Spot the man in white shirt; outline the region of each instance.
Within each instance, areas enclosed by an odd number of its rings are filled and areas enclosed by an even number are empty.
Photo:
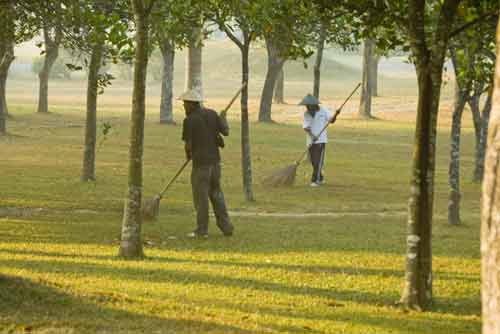
[[[307,110],[304,114],[303,128],[307,134],[307,144],[309,148],[309,156],[313,169],[310,186],[316,187],[325,182],[322,174],[325,152],[325,147],[328,140],[326,127],[329,123],[334,121],[332,117],[332,113],[327,109],[323,107],[320,107],[320,103],[318,99],[309,93],[299,104],[306,106]]]

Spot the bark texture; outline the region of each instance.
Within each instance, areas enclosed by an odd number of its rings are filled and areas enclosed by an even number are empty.
[[[451,28],[458,5],[459,0],[444,0],[436,24],[436,29],[433,33],[433,43],[428,45],[426,41],[427,36],[426,32],[425,1],[410,0],[408,10],[409,23],[408,28],[410,44],[415,61],[418,83],[417,118],[414,145],[410,198],[408,208],[406,272],[403,292],[401,298],[401,302],[405,307],[419,310],[428,307],[432,301],[432,250],[431,246],[435,164],[437,115],[439,106],[441,84],[442,80],[442,70]]]
[[[449,50],[455,73],[456,80],[455,89],[455,102],[452,117],[452,122],[450,144],[450,159],[448,175],[448,182],[450,187],[449,191],[448,212],[448,220],[449,224],[454,225],[460,224],[460,201],[461,197],[460,186],[460,143],[462,115],[466,104],[469,100],[472,88],[474,68],[474,54],[470,52],[466,49],[464,53],[466,57],[462,58],[457,57],[456,46],[450,46]],[[465,72],[460,73],[460,69]]]
[[[372,118],[372,88],[373,80],[372,76],[373,72],[372,70],[372,66],[374,55],[375,44],[373,40],[369,39],[364,41],[363,58],[362,85],[360,104],[358,111],[358,116],[364,119],[368,119]]]
[[[488,135],[488,141],[485,165],[485,170],[482,188],[481,229],[481,247],[482,281],[481,289],[482,301],[482,334],[496,334],[500,333],[500,52],[499,48],[500,42],[500,24],[497,33],[497,57],[494,84],[493,103],[491,113],[491,117]]]
[[[97,106],[98,84],[99,73],[102,63],[104,46],[102,42],[93,45],[88,71],[87,99],[86,110],[86,118],[85,135],[83,161],[81,177],[81,181],[93,181],[96,179],[95,172],[96,131],[97,125]]]
[[[240,103],[241,109],[241,148],[242,154],[241,159],[243,188],[246,201],[253,201],[255,200],[253,192],[252,177],[250,141],[250,133],[248,109],[248,98],[249,68],[249,53],[251,40],[249,31],[242,30],[242,40],[238,39],[222,22],[220,25],[228,36],[236,45],[240,49],[242,58],[242,84],[245,85],[241,93]]]
[[[380,56],[376,54],[376,47],[374,47],[374,53],[370,67],[371,73],[370,77],[372,82],[371,84],[371,88],[372,96],[374,97],[378,97],[379,95],[378,82],[378,69],[380,60]]]
[[[14,46],[15,42],[14,27],[15,14],[12,1],[5,1],[0,3],[0,15],[5,24],[0,31],[0,136],[5,135],[7,131],[7,119],[8,115],[6,93],[6,87],[8,74],[10,66],[14,58]]]
[[[161,93],[160,116],[160,123],[167,124],[175,124],[173,113],[173,87],[174,69],[175,47],[174,43],[170,40],[166,39],[164,40],[160,40],[160,49],[162,54],[163,60],[163,65],[162,82]]]
[[[143,247],[141,239],[141,235],[142,217],[141,213],[142,193],[142,178],[144,129],[145,109],[145,95],[149,37],[148,32],[148,19],[145,8],[144,0],[131,0],[134,14],[134,20],[136,31],[135,40],[134,81],[131,122],[130,137],[128,184],[128,188],[123,217],[119,255],[126,258],[143,258]]]
[[[481,128],[480,132],[479,145],[475,167],[474,174],[474,182],[480,182],[483,180],[485,160],[486,151],[487,143],[487,137],[489,126],[490,114],[492,107],[492,94],[493,90],[490,90],[488,94],[487,99],[483,108],[481,119]]]
[[[448,220],[449,224],[456,225],[460,224],[460,201],[461,197],[460,188],[460,146],[461,124],[462,117],[467,98],[467,89],[461,89],[458,94],[453,113],[452,118],[451,140],[449,172],[448,173],[450,190],[448,204]]]
[[[318,100],[320,97],[321,74],[321,67],[323,56],[324,48],[326,37],[326,29],[322,24],[318,42],[316,55],[314,67],[314,77],[313,90],[313,94]]]
[[[278,74],[276,81],[274,96],[274,103],[279,104],[283,104],[285,103],[284,96],[284,66],[282,66],[282,67]]]
[[[43,65],[39,73],[39,94],[38,107],[37,111],[41,113],[48,113],[48,83],[50,74],[52,67],[58,56],[59,52],[59,46],[61,42],[62,34],[61,27],[57,27],[53,28],[45,26],[44,24],[43,31],[45,47],[45,53]]]
[[[265,39],[266,44],[268,63],[264,86],[262,91],[260,105],[259,114],[258,118],[259,122],[272,122],[271,112],[272,110],[272,100],[275,86],[278,75],[282,68],[285,61],[280,55],[277,47],[275,46],[270,38]]]
[[[193,29],[193,34],[187,52],[186,66],[185,73],[185,90],[189,90],[192,89],[197,90],[203,97],[202,74],[202,28],[198,27]]]

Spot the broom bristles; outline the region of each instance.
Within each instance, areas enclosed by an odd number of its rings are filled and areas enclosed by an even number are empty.
[[[145,201],[144,202],[142,208],[142,213],[143,221],[147,222],[148,221],[153,221],[159,216],[160,197],[161,196],[157,195],[152,198]]]
[[[267,186],[271,186],[275,187],[282,186],[290,186],[294,184],[296,173],[297,168],[297,164],[293,164],[286,167],[280,169],[276,171],[272,174],[267,177],[263,180],[263,184]]]

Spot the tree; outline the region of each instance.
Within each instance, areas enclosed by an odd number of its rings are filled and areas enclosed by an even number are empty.
[[[274,96],[274,103],[280,104],[284,104],[285,103],[284,96],[284,81],[285,83],[284,76],[284,67],[283,65],[281,69],[279,72],[276,80]]]
[[[161,92],[160,115],[160,123],[169,124],[175,124],[173,116],[173,107],[172,103],[173,95],[173,81],[174,67],[175,49],[175,45],[173,41],[169,39],[159,39],[160,49],[162,54],[163,60]]]
[[[262,13],[263,9],[260,2],[242,1],[237,0],[231,1],[226,1],[212,0],[210,3],[210,14],[213,20],[218,26],[240,50],[241,54],[241,58],[242,76],[241,80],[243,87],[240,98],[241,114],[241,127],[242,177],[244,194],[246,201],[254,201],[254,197],[252,183],[252,177],[250,143],[250,131],[248,113],[248,94],[249,72],[249,56],[250,46],[252,42],[256,37],[261,35],[264,24],[261,20],[261,16],[256,13]],[[235,32],[239,30],[240,36]]]
[[[372,114],[371,110],[372,106],[373,86],[374,79],[373,74],[375,47],[375,42],[369,38],[364,41],[363,54],[362,86],[360,104],[358,111],[358,116],[364,119],[368,119],[372,118]]]
[[[202,57],[203,31],[202,20],[200,19],[199,23],[193,26],[186,56],[185,84],[185,90],[193,89],[198,91],[203,97],[202,72]]]
[[[201,11],[200,4],[189,1],[180,2],[173,0],[164,0],[155,4],[155,9],[152,13],[152,29],[154,36],[153,41],[158,45],[163,59],[162,66],[162,75],[160,113],[160,123],[165,124],[174,124],[172,101],[173,97],[173,81],[175,50],[189,44],[192,36],[192,27],[200,24],[199,19]],[[201,71],[201,58],[198,70]]]
[[[119,255],[126,258],[142,258],[144,254],[141,238],[141,234],[142,218],[141,214],[142,196],[142,175],[145,108],[145,93],[148,55],[149,39],[149,23],[151,10],[155,0],[131,0],[133,12],[133,21],[135,29],[134,81],[133,92],[130,137],[128,183],[128,188],[123,217],[120,248]]]
[[[499,190],[500,180],[500,146],[497,144],[500,140],[500,24],[498,27],[496,41],[497,46],[496,59],[496,67],[494,83],[493,104],[491,115],[490,127],[488,133],[488,141],[486,157],[484,178],[482,187],[481,226],[481,272],[482,282],[481,286],[482,304],[482,334],[494,334],[500,332],[500,304],[498,301],[500,298],[500,265],[498,256],[500,249],[500,202]]]
[[[66,7],[67,15],[61,20],[69,29],[65,29],[63,44],[75,54],[81,55],[83,65],[87,67],[87,83],[86,116],[82,166],[80,178],[83,182],[96,180],[95,162],[97,135],[97,98],[111,82],[113,78],[110,74],[103,71],[106,62],[111,59],[116,63],[119,59],[126,60],[129,56],[130,39],[127,35],[128,29],[128,14],[125,9],[125,3],[121,1],[109,2],[102,0],[87,1],[83,0],[70,0]],[[65,65],[72,70],[81,70],[83,66],[71,64]]]
[[[41,4],[39,20],[42,22],[42,31],[44,40],[43,44],[45,48],[42,52],[44,53],[43,66],[38,74],[39,78],[39,95],[37,112],[42,113],[48,113],[48,86],[49,76],[53,65],[59,54],[59,49],[63,35],[61,17],[61,11],[63,10],[60,3],[53,6],[46,6],[49,4]]]
[[[320,98],[320,94],[321,72],[321,66],[322,62],[325,43],[327,32],[325,25],[325,23],[321,23],[320,28],[319,38],[317,42],[316,55],[314,67],[313,93],[314,96],[318,99]]]
[[[452,117],[451,142],[449,172],[449,182],[450,188],[448,206],[448,222],[453,225],[458,225],[460,222],[460,200],[461,196],[460,189],[460,144],[461,122],[463,111],[469,97],[473,82],[471,75],[474,69],[474,50],[465,50],[463,56],[459,58],[456,50],[453,46],[449,46],[451,57],[456,74],[457,88],[456,97]],[[459,68],[465,67],[465,73],[460,73]]]
[[[14,5],[14,1],[5,1],[0,3],[0,17],[2,17],[3,23],[0,28],[0,136],[6,134],[7,111],[6,90],[6,85],[8,73],[10,65],[14,59],[14,47],[16,39],[14,27],[16,18]]]
[[[2,19],[0,22],[0,136],[7,134],[7,122],[8,110],[6,96],[6,87],[8,74],[10,66],[14,58],[14,49],[15,45],[32,38],[36,30],[34,27],[36,22],[30,12],[22,7],[27,5],[27,1],[4,0],[0,2],[0,16]]]
[[[275,36],[269,34],[265,37],[265,41],[267,53],[267,70],[263,88],[261,96],[259,114],[259,122],[272,122],[271,114],[272,100],[274,91],[278,77],[285,63],[286,59],[283,55],[283,51],[279,47]]]
[[[450,191],[448,205],[448,222],[453,225],[460,224],[460,142],[461,120],[464,108],[467,103],[471,105],[476,141],[476,175],[478,168],[478,162],[481,153],[481,136],[482,118],[479,105],[479,99],[485,90],[485,86],[490,86],[493,73],[493,64],[488,56],[492,52],[489,45],[494,44],[495,36],[495,25],[487,22],[473,27],[455,36],[450,43],[449,51],[455,73],[457,91],[452,120],[449,178]],[[457,24],[465,24],[464,20],[460,15],[457,19]],[[479,7],[477,14],[481,16],[483,8]],[[490,100],[486,102],[485,107],[491,106]],[[488,110],[484,114],[488,117]]]
[[[416,67],[418,86],[417,121],[415,135],[409,206],[405,284],[400,302],[407,308],[422,309],[428,306],[432,300],[432,256],[431,239],[435,166],[437,116],[439,105],[443,65],[447,48],[450,38],[464,30],[483,21],[486,17],[468,16],[466,25],[456,29],[452,28],[460,3],[463,7],[489,5],[496,6],[494,11],[488,11],[488,16],[498,14],[498,2],[490,1],[445,0],[435,1],[411,0],[404,2],[394,0],[376,1],[347,1],[340,5],[323,0],[317,0],[316,3],[330,10],[338,6],[343,6],[359,18],[354,24],[354,29],[365,37],[376,37],[378,46],[382,50],[392,49],[397,45],[408,43],[412,61]],[[378,36],[373,36],[373,32],[377,32]]]
[[[264,85],[262,90],[258,118],[259,122],[272,122],[271,112],[273,95],[277,80],[286,60],[306,59],[313,54],[312,36],[316,25],[313,18],[317,12],[312,12],[304,6],[297,6],[296,1],[288,0],[283,1],[264,1],[265,4],[261,17],[266,20],[262,36],[264,38],[266,46],[268,63]]]

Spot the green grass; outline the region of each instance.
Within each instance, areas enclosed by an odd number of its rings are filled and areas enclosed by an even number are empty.
[[[397,117],[369,122],[349,119],[347,115],[331,129],[326,168],[327,185],[318,189],[309,188],[306,181],[311,168],[305,164],[299,169],[296,187],[288,189],[269,189],[259,183],[270,171],[290,163],[299,156],[306,140],[298,124],[251,125],[255,203],[246,203],[243,198],[240,173],[239,128],[237,122],[232,122],[232,133],[223,152],[223,187],[231,212],[304,213],[328,212],[345,215],[318,218],[288,217],[232,216],[236,231],[234,238],[223,238],[211,220],[209,240],[190,240],[183,236],[195,227],[188,172],[183,175],[163,201],[158,223],[144,225],[145,252],[148,257],[143,261],[125,261],[117,258],[123,202],[126,186],[128,147],[128,109],[105,110],[104,119],[113,122],[113,131],[97,152],[97,183],[79,183],[84,114],[79,104],[54,106],[50,115],[36,115],[29,105],[11,105],[11,111],[15,118],[9,121],[10,136],[0,139],[1,161],[0,206],[43,210],[24,215],[0,218],[0,332],[81,333],[369,333],[467,334],[480,333],[479,186],[470,182],[473,163],[473,134],[467,119],[463,137],[462,206],[463,225],[456,227],[448,226],[446,220],[447,191],[448,127],[446,118],[440,123],[437,165],[435,219],[433,234],[434,303],[428,312],[408,312],[396,306],[404,279],[405,219],[414,125]],[[144,197],[153,196],[182,163],[183,154],[179,127],[156,125],[157,114],[151,113],[146,124],[144,163]]]

